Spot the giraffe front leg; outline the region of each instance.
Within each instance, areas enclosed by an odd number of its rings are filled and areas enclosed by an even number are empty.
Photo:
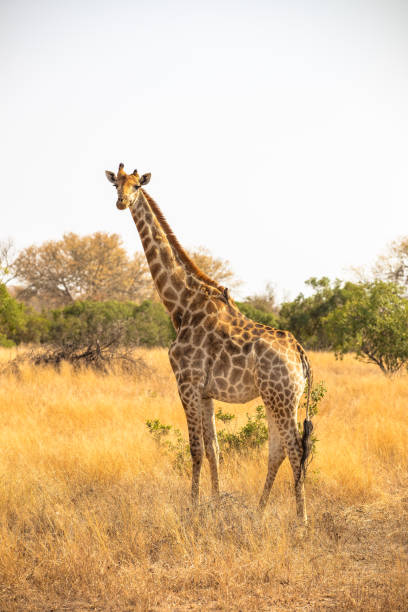
[[[191,491],[193,507],[198,504],[199,496],[199,486],[200,474],[204,452],[203,445],[202,416],[201,402],[196,389],[192,384],[184,383],[179,386],[179,393],[186,415],[188,428],[190,451],[192,459],[192,486]]]
[[[206,455],[209,462],[211,478],[212,490],[213,496],[218,497],[219,495],[219,448],[215,424],[214,408],[212,399],[202,399],[202,418],[203,436]]]

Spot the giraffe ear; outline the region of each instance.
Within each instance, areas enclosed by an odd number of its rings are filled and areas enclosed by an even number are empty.
[[[105,174],[109,182],[110,182],[115,185],[116,185],[116,175],[111,171],[105,171]]]
[[[148,183],[149,183],[151,177],[151,173],[147,173],[143,175],[142,176],[140,179],[140,185],[144,185]]]

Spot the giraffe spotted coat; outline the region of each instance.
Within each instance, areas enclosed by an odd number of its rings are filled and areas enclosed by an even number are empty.
[[[139,176],[136,170],[131,174],[126,174],[121,163],[118,173],[106,172],[108,179],[115,185],[118,195],[117,206],[120,210],[129,207],[139,233],[155,286],[172,320],[178,335],[169,350],[170,362],[175,375],[182,404],[186,413],[193,467],[192,480],[192,498],[194,503],[198,501],[200,473],[204,451],[209,461],[213,494],[219,495],[218,463],[219,453],[215,425],[213,399],[226,402],[243,403],[260,396],[265,404],[269,433],[268,471],[260,503],[261,510],[265,507],[276,473],[287,454],[294,474],[297,514],[303,521],[307,520],[301,464],[302,446],[297,427],[297,408],[310,370],[306,354],[291,333],[253,322],[242,314],[228,294],[227,290],[197,268],[181,247],[156,203],[142,187],[150,180],[150,174]]]

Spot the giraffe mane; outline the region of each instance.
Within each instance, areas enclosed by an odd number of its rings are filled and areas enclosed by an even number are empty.
[[[222,292],[224,291],[224,287],[212,279],[206,274],[192,261],[178,241],[178,240],[158,205],[148,193],[141,187],[141,190],[147,200],[149,205],[165,233],[169,242],[176,252],[180,259],[187,269],[202,281]]]

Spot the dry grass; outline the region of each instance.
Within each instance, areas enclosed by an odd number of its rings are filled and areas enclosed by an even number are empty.
[[[156,418],[187,431],[165,350],[139,351],[156,372],[149,380],[74,371],[67,367],[58,374],[51,369],[27,367],[18,375],[1,376],[0,401],[0,610],[329,610],[408,610],[407,568],[408,536],[407,527],[408,375],[389,381],[376,369],[348,359],[337,363],[330,354],[312,354],[316,381],[323,379],[329,390],[317,418],[318,454],[310,468],[307,485],[310,526],[306,533],[296,527],[291,475],[286,461],[277,478],[263,521],[257,517],[256,506],[266,471],[265,451],[245,457],[228,456],[221,467],[223,491],[230,492],[218,507],[211,502],[207,464],[203,469],[201,509],[196,516],[189,509],[189,474],[175,468],[169,455],[157,446],[145,429],[145,419]],[[243,421],[258,402],[233,408]],[[12,351],[1,351],[0,360],[8,359]]]

